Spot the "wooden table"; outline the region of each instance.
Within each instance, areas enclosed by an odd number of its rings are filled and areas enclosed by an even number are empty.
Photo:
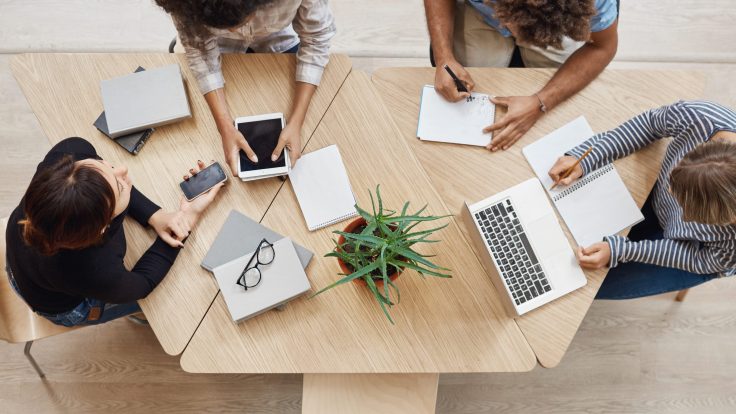
[[[444,242],[422,250],[438,254],[434,261],[453,270],[453,279],[420,278],[413,272],[405,272],[398,281],[403,301],[391,310],[397,325],[389,324],[368,291],[351,283],[311,299],[303,297],[290,303],[283,312],[270,312],[240,324],[233,324],[213,278],[198,265],[230,210],[234,208],[312,249],[316,256],[306,271],[315,290],[338,278],[336,261],[322,256],[332,248],[332,230],[341,229],[346,223],[309,233],[291,187],[274,180],[230,184],[205,216],[164,282],[141,303],[161,344],[170,355],[182,352],[181,365],[188,372],[305,373],[303,412],[434,412],[438,372],[507,372],[532,370],[537,360],[547,368],[559,364],[606,272],[589,272],[587,287],[515,320],[504,313],[497,293],[469,245],[458,215],[462,202],[479,200],[534,176],[519,150],[525,145],[583,113],[596,131],[611,128],[641,111],[680,98],[697,97],[704,82],[695,74],[678,72],[608,71],[584,91],[548,114],[518,143],[505,153],[490,154],[479,148],[419,142],[415,137],[420,87],[432,81],[434,70],[418,68],[378,70],[372,82],[365,73],[351,72],[348,58],[334,55],[309,112],[302,134],[307,152],[338,143],[359,204],[369,204],[368,192],[380,183],[387,207],[397,207],[409,200],[415,208],[427,203],[431,214],[455,214],[438,236]],[[100,80],[131,72],[136,66],[153,67],[176,61],[186,68],[183,55],[24,55],[13,60],[12,69],[51,143],[75,134],[90,139],[105,159],[128,165],[136,186],[164,207],[175,208],[179,198],[178,179],[197,159],[223,160],[219,136],[189,72],[185,70],[193,114],[190,120],[158,129],[139,157],[130,156],[91,127],[102,107],[97,86]],[[277,111],[288,112],[293,90],[294,56],[224,56],[228,100],[235,115],[246,115]],[[499,95],[528,94],[542,85],[553,73],[547,70],[471,69],[479,90]],[[642,204],[655,181],[665,142],[615,163],[638,204]],[[149,245],[154,235],[134,224],[126,223],[130,248],[125,263],[131,265]]]
[[[232,323],[221,295],[213,304],[181,358],[182,367],[189,372],[305,373],[304,412],[314,412],[339,407],[339,402],[324,397],[347,394],[365,401],[348,390],[370,383],[375,404],[392,399],[375,397],[414,387],[399,385],[408,383],[436,393],[437,372],[505,372],[530,370],[536,365],[534,356],[514,321],[504,315],[497,293],[461,232],[456,220],[448,219],[450,225],[436,236],[444,242],[422,250],[436,254],[435,263],[453,269],[453,279],[420,278],[415,272],[405,272],[397,281],[401,294],[401,302],[391,310],[396,326],[389,323],[367,290],[351,283],[314,298],[303,297],[290,303],[283,312],[270,312],[239,324]],[[416,208],[428,203],[429,214],[448,214],[449,210],[433,187],[408,145],[399,134],[367,75],[353,70],[306,147],[308,152],[336,143],[344,160],[359,205],[370,205],[368,192],[380,184],[385,206],[398,209],[407,200]],[[344,228],[345,222],[314,232],[308,232],[291,186],[279,192],[262,223],[313,250],[316,255],[307,270],[314,291],[336,280],[339,269],[335,259],[322,257],[333,248],[331,231]],[[378,381],[380,377],[323,375],[336,373],[413,374],[393,377],[389,382]],[[416,393],[417,401],[432,401],[428,411],[434,411],[434,400],[425,393]],[[325,387],[334,391],[318,397],[311,392]],[[396,396],[405,403],[408,397]]]
[[[525,136],[507,151],[491,153],[483,148],[420,141],[416,137],[416,130],[421,87],[434,81],[434,68],[388,68],[376,70],[373,80],[404,139],[420,162],[440,196],[451,211],[459,216],[463,201],[475,202],[535,176],[521,152],[523,147],[579,116],[584,114],[594,131],[603,131],[617,126],[631,117],[645,110],[682,99],[698,98],[702,92],[704,83],[700,75],[692,72],[668,71],[607,70],[588,87],[541,118]],[[586,287],[515,319],[543,367],[554,367],[560,362],[593,300],[608,270],[587,271],[588,282]],[[484,69],[469,69],[478,91],[500,96],[527,95],[538,91],[555,72],[550,69]],[[614,163],[638,205],[642,206],[655,182],[668,140],[663,140]],[[564,228],[571,245],[576,246],[568,230]],[[437,168],[446,164],[446,160],[451,160],[452,168]],[[497,118],[504,112],[497,112]]]
[[[51,144],[71,136],[81,136],[92,142],[102,157],[114,164],[127,164],[135,186],[164,208],[177,209],[181,194],[178,183],[189,168],[195,165],[197,159],[218,161],[225,166],[220,138],[205,101],[188,69],[184,54],[28,54],[15,57],[11,64],[13,72]],[[232,179],[202,218],[168,275],[154,291],[140,303],[163,349],[173,355],[182,352],[217,294],[218,288],[211,275],[199,265],[231,209],[235,209],[253,218],[260,219],[283,184],[275,179],[244,183]],[[182,67],[193,117],[188,120],[158,128],[138,156],[132,156],[95,129],[92,124],[103,109],[99,89],[100,80],[131,73],[138,66],[152,68],[178,62]],[[226,96],[234,117],[273,112],[289,113],[294,90],[295,59],[293,55],[224,55],[223,69],[227,85]],[[345,55],[333,55],[309,109],[302,132],[303,143],[307,142],[350,70],[350,61]],[[128,246],[125,264],[130,267],[152,243],[155,233],[127,220],[125,224]]]

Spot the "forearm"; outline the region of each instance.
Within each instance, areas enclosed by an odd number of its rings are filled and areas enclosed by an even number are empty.
[[[424,0],[425,13],[435,61],[439,66],[443,62],[454,60],[453,43],[455,0]]]
[[[221,134],[224,129],[228,127],[233,127],[233,120],[227,103],[225,97],[224,88],[218,88],[204,95],[206,101],[209,107],[210,111]]]
[[[614,57],[616,51],[615,47],[603,47],[590,43],[586,43],[569,57],[566,61],[556,72],[550,80],[537,94],[548,109],[552,109],[587,86],[591,82],[601,73]]]
[[[722,272],[731,268],[733,266],[723,262],[715,249],[704,247],[698,242],[667,239],[653,240],[631,241],[625,237],[617,236],[610,236],[605,238],[611,249],[611,258],[610,267],[616,267],[619,263],[630,262],[640,262],[664,267],[675,268],[698,274],[709,274]]]
[[[297,81],[295,95],[292,105],[291,112],[287,121],[301,127],[303,124],[310,104],[317,87],[313,84]]]

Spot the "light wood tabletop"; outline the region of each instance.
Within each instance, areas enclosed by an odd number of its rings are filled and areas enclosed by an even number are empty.
[[[176,209],[182,195],[178,185],[187,170],[196,165],[197,159],[218,161],[225,167],[220,138],[203,96],[199,92],[183,55],[165,54],[28,54],[15,57],[11,64],[13,72],[46,135],[52,144],[72,135],[87,138],[102,157],[113,164],[127,165],[135,186],[163,208]],[[243,183],[230,177],[230,181],[202,218],[169,273],[153,293],[140,303],[163,349],[171,355],[181,353],[216,296],[218,289],[210,274],[200,267],[201,261],[231,209],[235,209],[253,218],[260,219],[283,184],[275,179]],[[185,78],[193,118],[170,125],[157,128],[138,156],[132,156],[95,129],[92,124],[103,109],[99,89],[99,81],[134,72],[136,67],[152,68],[179,62]],[[294,90],[295,57],[291,55],[256,55],[228,55],[223,57],[223,70],[227,84],[225,93],[234,117],[272,112],[283,112],[288,117]],[[350,60],[344,55],[333,55],[309,109],[302,131],[302,139],[305,145],[351,68]],[[129,268],[152,243],[156,233],[128,220],[125,224],[128,246],[125,263]]]
[[[504,315],[496,292],[453,219],[447,218],[449,225],[435,236],[443,242],[426,246],[420,252],[436,254],[435,263],[452,269],[453,279],[423,278],[413,271],[406,271],[396,282],[401,291],[401,302],[390,310],[396,324],[392,325],[383,314],[369,291],[353,283],[343,285],[314,298],[302,297],[289,303],[283,311],[272,311],[238,324],[233,323],[220,294],[181,357],[181,365],[188,372],[226,373],[407,373],[528,371],[536,365],[533,353],[513,320]],[[359,205],[370,206],[369,192],[380,183],[385,207],[399,209],[407,200],[415,210],[427,203],[429,214],[448,214],[448,209],[434,189],[408,145],[399,134],[367,75],[353,70],[307,145],[308,152],[333,144],[338,145]],[[312,250],[316,255],[306,270],[314,292],[337,279],[339,268],[334,258],[322,257],[334,247],[332,231],[344,228],[347,221],[313,232],[308,231],[292,188],[288,184],[276,197],[262,223]]]
[[[535,176],[521,152],[523,147],[583,114],[596,132],[610,129],[645,110],[682,99],[696,98],[701,95],[704,83],[701,75],[692,72],[670,71],[608,70],[581,92],[548,113],[519,141],[506,151],[491,153],[483,148],[419,141],[416,136],[421,87],[426,84],[433,84],[434,68],[384,68],[373,73],[373,80],[402,136],[420,162],[438,193],[452,213],[459,216],[463,202],[475,202]],[[586,272],[588,280],[586,287],[515,319],[543,367],[554,367],[561,361],[592,301],[607,271]],[[528,95],[538,91],[555,72],[550,69],[512,69],[470,68],[470,72],[476,84],[476,91],[499,96]],[[655,182],[668,140],[663,140],[614,163],[617,169],[638,205],[642,206]],[[576,246],[564,222],[560,220],[572,247]],[[504,110],[497,108],[496,119],[504,115]]]

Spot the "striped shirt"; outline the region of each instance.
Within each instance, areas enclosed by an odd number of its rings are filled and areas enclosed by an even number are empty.
[[[594,143],[596,148],[581,163],[584,175],[629,154],[661,138],[672,137],[664,158],[661,170],[651,196],[654,208],[660,225],[664,232],[664,239],[657,240],[632,241],[625,237],[614,235],[605,238],[611,249],[610,268],[625,262],[639,262],[679,269],[700,274],[718,274],[729,277],[736,273],[736,225],[710,225],[683,221],[681,207],[670,192],[669,174],[686,154],[721,130],[736,132],[736,112],[718,104],[702,101],[681,101],[673,104],[650,110],[629,120],[617,128],[594,136],[568,153],[579,158]]]
[[[257,10],[247,23],[232,32],[226,29],[210,28],[211,36],[204,40],[204,50],[202,51],[187,44],[181,36],[190,68],[197,80],[200,91],[204,94],[216,89],[222,88],[225,84],[221,69],[221,53],[245,53],[249,48],[258,53],[281,53],[300,45],[297,55],[296,81],[319,85],[323,71],[329,60],[329,42],[336,32],[333,15],[326,0],[280,0],[271,3]],[[178,22],[173,19],[178,31],[183,32]]]

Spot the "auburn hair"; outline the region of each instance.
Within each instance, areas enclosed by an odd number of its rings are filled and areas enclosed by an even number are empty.
[[[504,25],[513,28],[515,39],[521,44],[526,44],[543,48],[550,46],[561,50],[563,37],[567,36],[576,41],[587,41],[590,36],[590,18],[596,14],[595,0],[487,0],[484,2],[493,7],[496,18]]]
[[[682,208],[684,220],[713,225],[727,225],[736,222],[736,144],[719,140],[712,140],[698,146],[688,153],[670,173],[670,190]]]
[[[116,199],[112,187],[99,170],[91,166],[78,163],[70,156],[65,156],[51,166],[43,169],[35,175],[25,193],[23,210],[26,217],[18,222],[22,227],[22,236],[26,244],[35,248],[43,255],[52,255],[63,249],[77,250],[93,246],[102,240],[104,230],[113,217]]]

